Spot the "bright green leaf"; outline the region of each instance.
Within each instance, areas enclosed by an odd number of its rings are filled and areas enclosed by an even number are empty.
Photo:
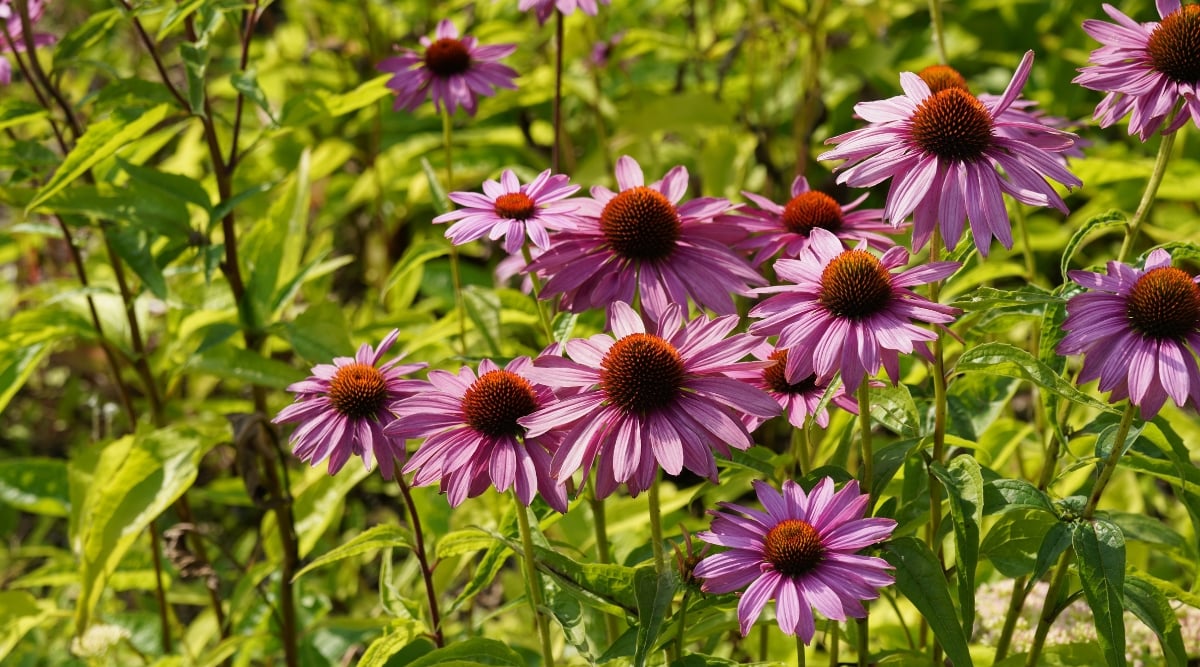
[[[966,350],[955,365],[958,372],[973,372],[1012,377],[1033,382],[1040,387],[1081,405],[1109,412],[1113,411],[1112,407],[1080,391],[1072,384],[1024,350],[1006,343],[991,342]]]
[[[407,530],[397,525],[385,524],[372,527],[312,561],[293,576],[294,581],[307,573],[334,562],[384,548],[397,547],[412,549],[412,542]]]
[[[22,511],[48,516],[67,517],[70,509],[66,462],[58,459],[42,458],[12,458],[0,462],[0,500]]]

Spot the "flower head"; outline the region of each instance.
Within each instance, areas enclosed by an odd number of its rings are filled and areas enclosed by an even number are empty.
[[[501,493],[511,488],[522,503],[529,505],[538,492],[556,511],[567,512],[565,484],[551,478],[549,471],[551,456],[558,447],[561,436],[555,432],[529,437],[518,421],[554,399],[549,389],[529,381],[525,376],[531,365],[529,357],[518,357],[502,369],[487,358],[480,363],[478,374],[469,367],[463,367],[458,374],[435,370],[429,373],[429,385],[425,390],[394,405],[396,420],[383,429],[387,434],[401,439],[424,438],[424,442],[404,467],[404,473],[416,471],[414,485],[423,485],[440,481],[451,505],[456,506],[469,497],[478,496],[492,485]]]
[[[560,174],[551,176],[550,170],[543,171],[528,184],[522,186],[512,170],[504,170],[499,181],[487,180],[482,184],[483,194],[468,192],[455,192],[448,194],[451,200],[464,207],[433,218],[434,223],[458,221],[447,230],[445,235],[457,246],[487,236],[493,240],[505,237],[504,249],[509,254],[519,253],[527,234],[535,246],[544,250],[550,245],[547,229],[557,230],[572,227],[575,219],[570,214],[577,206],[565,199],[579,190],[579,186],[569,184],[569,177]]]
[[[738,616],[742,636],[747,635],[769,599],[775,599],[777,621],[784,633],[797,636],[806,644],[812,641],[815,629],[812,607],[831,620],[865,617],[866,611],[860,601],[877,599],[879,588],[894,583],[887,561],[855,553],[888,538],[897,524],[888,518],[862,518],[868,499],[853,479],[835,494],[832,479],[826,476],[808,495],[795,481],[784,481],[781,493],[760,480],[753,483],[763,511],[721,502],[722,511],[709,511],[715,516],[710,530],[696,535],[703,541],[730,549],[703,559],[694,570],[695,576],[705,580],[701,590],[711,593],[728,593],[748,586],[738,602]]]
[[[294,455],[314,466],[329,458],[328,472],[335,475],[353,455],[361,456],[368,470],[376,460],[385,479],[392,479],[395,461],[405,459],[404,441],[385,434],[384,426],[393,419],[387,406],[425,387],[418,380],[405,380],[403,376],[425,367],[424,363],[397,365],[401,356],[379,367],[378,362],[397,339],[399,331],[394,329],[375,349],[364,343],[354,357],[337,357],[332,363],[313,366],[311,377],[288,386],[288,391],[297,394],[295,402],[282,410],[272,421],[276,423],[300,422],[292,437]]]
[[[740,250],[756,251],[752,263],[757,266],[781,252],[783,258],[795,258],[807,244],[810,232],[817,227],[830,231],[845,241],[864,241],[883,251],[896,243],[880,232],[894,232],[895,228],[883,221],[881,209],[854,210],[867,198],[868,192],[846,205],[842,205],[825,193],[811,189],[804,176],[797,176],[793,182],[789,201],[782,205],[750,192],[741,193],[759,208],[742,208],[719,219],[735,222],[755,235],[737,245]]]
[[[1084,383],[1098,379],[1100,391],[1110,392],[1113,402],[1126,398],[1140,407],[1144,419],[1154,418],[1169,396],[1179,407],[1188,404],[1200,411],[1200,366],[1197,359],[1200,346],[1200,280],[1173,266],[1166,250],[1156,249],[1148,257],[1142,270],[1111,260],[1106,274],[1078,271],[1068,273],[1072,280],[1090,290],[1072,297],[1067,304],[1067,317],[1062,326],[1067,334],[1057,347],[1060,354],[1084,354],[1084,362],[1078,382]]]
[[[823,159],[847,159],[839,168],[838,182],[865,188],[892,178],[883,218],[895,224],[913,215],[913,251],[924,247],[938,224],[947,248],[954,248],[962,235],[965,221],[969,221],[973,238],[981,254],[986,256],[993,238],[998,239],[1005,248],[1012,248],[1013,239],[1002,192],[1028,205],[1052,206],[1066,213],[1065,203],[1045,179],[1052,179],[1072,188],[1082,183],[1053,156],[1072,147],[1075,135],[1039,124],[1007,118],[1005,113],[1017,99],[1032,67],[1033,53],[1027,51],[1002,97],[983,100],[956,86],[948,86],[934,93],[925,81],[909,71],[900,75],[904,95],[880,101],[859,103],[854,110],[871,125],[830,139],[838,147],[819,156]]]
[[[566,342],[567,358],[550,355],[539,356],[528,377],[565,393],[563,398],[520,420],[530,438],[558,429],[564,432],[563,445],[553,457],[551,473],[562,480],[583,467],[585,478],[597,460],[596,497],[607,497],[623,482],[634,495],[651,486],[660,467],[669,474],[677,474],[684,468],[715,481],[717,474],[712,449],[730,456],[730,447],[745,450],[754,443],[739,416],[743,412],[766,418],[779,413],[779,406],[764,392],[727,374],[762,364],[740,361],[759,341],[748,334],[729,335],[739,323],[736,315],[710,320],[702,316],[684,325],[679,305],[669,306],[653,330],[625,302],[615,302],[609,312],[614,336],[602,334]]]
[[[434,40],[422,36],[420,42],[425,51],[419,53],[409,49],[402,49],[401,54],[381,61],[378,70],[394,74],[386,86],[397,93],[394,109],[416,110],[431,93],[435,107],[440,113],[443,103],[451,115],[460,106],[473,116],[477,107],[477,95],[493,95],[496,87],[514,89],[517,71],[497,62],[515,51],[516,44],[478,45],[474,37],[460,37],[457,29],[449,19],[443,19],[437,26]]]
[[[906,264],[909,254],[901,247],[893,247],[879,259],[867,251],[864,243],[847,251],[838,238],[823,229],[814,229],[804,253],[797,260],[779,259],[774,266],[779,277],[796,284],[760,288],[759,293],[778,293],[752,308],[750,316],[764,319],[751,325],[750,332],[759,335],[779,335],[777,346],[791,350],[784,365],[784,380],[798,384],[812,374],[826,381],[839,371],[848,392],[855,391],[865,375],[875,375],[882,364],[894,382],[899,376],[898,354],[916,351],[929,355],[925,342],[935,339],[934,333],[917,326],[913,321],[936,324],[952,323],[957,309],[928,301],[911,291],[911,286],[945,278],[959,266],[954,262],[935,262],[894,274],[893,270]],[[800,349],[812,354],[799,354]]]
[[[556,9],[564,15],[570,15],[578,8],[586,14],[594,17],[598,11],[597,0],[520,0],[518,8],[523,11],[535,10],[539,24],[543,24]],[[599,0],[600,3],[609,4],[611,0]]]
[[[646,185],[640,165],[629,156],[621,157],[615,170],[620,192],[598,186],[591,188],[592,199],[583,199],[576,212],[578,226],[554,235],[549,249],[528,267],[547,277],[542,297],[561,294],[561,307],[572,312],[605,307],[615,301],[632,302],[637,293],[650,318],[658,319],[670,304],[686,304],[689,299],[722,315],[736,312],[731,294],[751,295],[750,285],[763,284],[763,280],[730,246],[745,236],[736,225],[715,223],[712,218],[730,208],[726,199],[700,198],[680,204],[688,183],[688,171],[680,165],[670,170],[661,181]]]
[[[764,345],[754,351],[755,357],[775,362],[756,373],[751,382],[766,391],[779,403],[790,424],[797,428],[804,428],[810,415],[822,429],[830,424],[828,410],[818,408],[833,378],[819,378],[811,368],[811,360],[805,355],[798,355],[809,368],[802,368],[798,374],[802,379],[794,382],[788,381],[785,371],[788,364],[789,352],[787,348],[773,349],[768,345]],[[858,414],[858,407],[854,398],[847,395],[844,385],[836,387],[830,399],[831,403],[853,414]]]
[[[1102,127],[1110,126],[1129,113],[1129,134],[1136,134],[1145,142],[1154,132],[1170,133],[1180,128],[1190,118],[1200,126],[1200,28],[1200,5],[1181,5],[1180,0],[1156,0],[1161,22],[1138,23],[1108,3],[1102,8],[1116,23],[1093,20],[1084,20],[1083,29],[1103,45],[1091,53],[1088,64],[1073,81],[1087,88],[1108,93],[1095,110],[1094,117]],[[1179,102],[1184,108],[1168,123],[1168,118]]]
[[[27,48],[21,18],[16,8],[10,0],[0,0],[0,53],[9,52],[24,52]],[[44,15],[46,0],[28,0],[29,19],[31,24],[38,22]],[[8,58],[0,57],[0,85],[7,85],[11,82],[12,70]],[[47,46],[56,42],[57,38],[53,35],[41,34],[32,34],[32,40],[35,47]]]

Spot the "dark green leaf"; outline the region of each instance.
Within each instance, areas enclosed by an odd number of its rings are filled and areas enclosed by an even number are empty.
[[[466,667],[470,665],[494,665],[504,667],[527,667],[525,660],[507,644],[493,639],[476,637],[454,642],[447,646],[430,652],[408,663],[407,667],[432,667],[436,665],[449,665],[455,667]]]
[[[1027,285],[1015,290],[1002,290],[985,286],[981,286],[955,299],[950,305],[966,311],[992,310],[1000,307],[1058,303],[1062,302],[1062,298],[1036,285]]]
[[[1054,516],[1040,510],[1018,509],[1003,513],[989,530],[980,545],[981,554],[990,561],[1003,574],[1008,577],[1027,576],[1035,566],[1035,555],[1045,540],[1046,534],[1058,521]]]
[[[283,326],[284,334],[297,354],[311,363],[325,363],[337,356],[347,356],[353,353],[354,347],[349,337],[342,306],[334,302],[325,302],[310,306],[292,322]]]
[[[54,53],[55,69],[74,60],[80,56],[81,52],[101,42],[118,26],[122,18],[121,12],[114,8],[90,13],[86,19],[60,39],[55,46]]]
[[[435,211],[440,215],[453,210],[453,206],[448,197],[445,190],[432,166],[426,158],[421,157],[421,167],[428,181]]]
[[[883,544],[883,556],[895,569],[896,587],[917,609],[928,622],[935,635],[945,650],[947,658],[957,667],[972,667],[973,661],[968,646],[968,640],[956,611],[939,561],[925,543],[907,535]]]
[[[152,252],[153,239],[144,233],[130,228],[107,230],[106,231],[117,254],[137,275],[154,296],[163,299],[167,299],[167,287],[162,270],[158,265]]]
[[[207,65],[210,57],[206,41],[196,42],[185,41],[180,43],[180,54],[184,63],[187,82],[187,97],[191,112],[204,118],[205,80]]]
[[[978,560],[984,489],[982,476],[978,462],[971,455],[960,455],[953,460],[948,469],[932,462],[930,470],[940,478],[947,489],[955,537],[955,557],[957,574],[959,581],[959,607],[965,633],[969,636],[974,625],[975,609],[975,571]]]
[[[267,115],[273,125],[278,125],[278,121],[264,92],[258,84],[257,73],[252,67],[244,71],[234,72],[231,76],[232,87],[252,102]]]
[[[1071,544],[1072,538],[1072,531],[1071,524],[1056,522],[1050,527],[1038,549],[1033,571],[1029,576],[1026,588],[1027,595],[1038,581],[1044,576]]]
[[[906,385],[900,384],[894,386],[888,386],[880,388],[872,387],[870,391],[871,417],[884,426],[901,436],[912,437],[918,435],[920,431],[920,420],[916,406]]]
[[[1076,251],[1088,235],[1099,229],[1126,225],[1126,215],[1119,211],[1113,210],[1088,219],[1072,236],[1065,247],[1060,264],[1061,275],[1064,282],[1068,280],[1068,269]]]
[[[1187,667],[1189,659],[1188,652],[1183,639],[1181,626],[1174,609],[1165,595],[1156,586],[1153,582],[1141,577],[1136,573],[1131,573],[1125,578],[1123,591],[1125,608],[1129,610],[1151,629],[1159,638],[1167,667]]]
[[[674,568],[666,568],[661,572],[656,572],[654,567],[646,566],[637,569],[634,574],[634,584],[638,615],[638,629],[634,660],[635,667],[644,667],[648,656],[659,640],[663,625],[670,608],[678,582]]]
[[[1126,665],[1125,650],[1125,629],[1123,619],[1123,598],[1125,571],[1125,547],[1124,538],[1119,528],[1108,521],[1098,519],[1090,521],[1080,521],[1073,524],[1072,543],[1078,562],[1083,591],[1093,614],[1098,637],[1108,664],[1122,666]]]
[[[289,385],[304,378],[304,374],[293,367],[242,347],[229,344],[224,344],[198,353],[193,357],[188,366],[193,369],[213,374],[219,377],[280,389],[284,389]]]
[[[1025,480],[1000,478],[988,483],[985,487],[985,513],[990,514],[1015,509],[1029,509],[1042,510],[1053,514],[1054,510],[1047,494]]]
[[[69,516],[70,506],[66,463],[61,459],[41,458],[12,458],[0,462],[0,500],[22,511],[48,516],[61,517]]]
[[[132,164],[118,157],[117,162],[121,169],[130,175],[134,182],[151,187],[169,197],[176,198],[195,205],[210,213],[212,209],[212,204],[208,193],[198,181],[186,176]]]
[[[45,108],[23,100],[10,98],[0,103],[0,130],[18,126],[38,119],[46,115]]]

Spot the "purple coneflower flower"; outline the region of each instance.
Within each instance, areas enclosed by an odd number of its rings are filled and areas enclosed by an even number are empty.
[[[385,427],[384,432],[399,439],[425,438],[424,442],[404,467],[404,473],[416,471],[414,485],[424,485],[439,481],[452,506],[458,506],[466,498],[478,496],[492,485],[501,493],[511,488],[522,503],[528,506],[539,491],[549,505],[561,513],[568,511],[564,482],[553,480],[549,473],[551,457],[558,447],[561,435],[553,432],[529,438],[518,420],[552,401],[553,396],[548,388],[532,383],[525,377],[532,363],[528,357],[518,357],[502,369],[488,359],[481,361],[478,375],[469,367],[463,367],[458,374],[435,370],[429,373],[430,387],[391,406],[397,420]]]
[[[1095,110],[1094,117],[1102,127],[1109,127],[1130,112],[1129,134],[1136,134],[1145,142],[1156,130],[1166,134],[1176,131],[1190,118],[1200,126],[1200,60],[1196,54],[1200,37],[1200,5],[1181,5],[1180,0],[1157,0],[1156,4],[1162,22],[1138,23],[1111,5],[1104,3],[1103,8],[1116,24],[1087,19],[1082,25],[1084,31],[1104,45],[1090,53],[1090,65],[1080,69],[1080,74],[1072,81],[1087,88],[1108,93]],[[1184,107],[1165,128],[1164,123],[1180,101]]]
[[[662,180],[646,187],[642,170],[634,159],[625,155],[618,160],[616,175],[620,191],[615,193],[601,186],[591,188],[592,199],[582,199],[575,213],[579,225],[555,235],[548,250],[528,267],[547,277],[542,297],[561,294],[561,308],[573,312],[602,308],[615,301],[633,302],[636,293],[649,316],[657,320],[670,304],[686,304],[689,298],[721,315],[737,312],[731,294],[751,295],[750,285],[764,284],[763,279],[730,247],[746,235],[737,225],[713,223],[712,218],[731,208],[724,198],[698,198],[678,205],[687,189],[688,171],[680,165],[670,170]]]
[[[354,357],[337,357],[332,363],[314,366],[310,377],[286,388],[297,395],[295,402],[282,410],[272,421],[276,423],[301,422],[291,438],[296,456],[314,467],[328,457],[328,472],[335,475],[353,455],[361,456],[368,470],[376,460],[384,479],[393,479],[394,461],[405,459],[404,441],[387,435],[383,427],[393,419],[388,405],[426,387],[424,382],[401,377],[425,367],[425,362],[398,366],[401,356],[379,367],[378,362],[398,337],[399,330],[393,330],[375,349],[364,343]]]
[[[817,410],[821,399],[828,389],[832,378],[820,379],[811,368],[811,359],[803,359],[810,368],[802,368],[799,374],[805,377],[797,382],[789,382],[785,375],[789,354],[787,349],[771,349],[769,345],[765,345],[754,351],[755,357],[776,362],[761,370],[751,382],[766,391],[779,403],[790,424],[797,428],[804,428],[810,415],[820,427],[825,428],[829,423],[829,413],[826,409]],[[829,402],[853,414],[858,414],[858,407],[854,398],[846,394],[844,385],[834,390]]]
[[[870,187],[892,177],[883,217],[895,224],[913,215],[913,250],[923,248],[938,224],[946,247],[953,249],[961,237],[965,220],[970,222],[972,235],[981,254],[986,256],[994,237],[1006,248],[1012,248],[1012,233],[1002,195],[1006,192],[1022,203],[1039,206],[1052,206],[1066,213],[1067,207],[1045,178],[1074,187],[1082,184],[1054,155],[1070,148],[1075,140],[1072,134],[1038,124],[1005,119],[1004,114],[1018,98],[1032,68],[1033,52],[1027,52],[1004,94],[994,101],[982,101],[959,87],[948,87],[936,93],[917,75],[907,71],[899,75],[905,94],[882,101],[858,103],[854,110],[871,125],[827,140],[839,147],[820,155],[819,159],[847,159],[839,169],[838,181],[856,187]],[[1004,169],[1007,179],[998,174],[997,168]]]
[[[1084,354],[1084,361],[1078,382],[1084,383],[1098,379],[1100,391],[1110,392],[1112,402],[1127,398],[1140,408],[1144,419],[1154,418],[1169,396],[1181,408],[1186,402],[1200,411],[1200,371],[1196,356],[1200,349],[1200,279],[1172,266],[1170,256],[1165,250],[1157,249],[1150,253],[1142,270],[1114,261],[1109,261],[1107,275],[1085,271],[1073,271],[1068,274],[1075,282],[1091,290],[1073,297],[1067,303],[1067,317],[1062,326],[1068,332],[1056,350],[1061,354]]]
[[[763,391],[726,375],[763,364],[739,361],[759,343],[757,339],[744,333],[728,336],[739,323],[736,315],[710,320],[703,316],[683,325],[681,308],[675,304],[666,309],[653,334],[628,304],[615,302],[608,315],[615,337],[603,334],[566,342],[567,358],[549,355],[539,357],[528,377],[551,387],[573,393],[521,420],[531,438],[556,429],[564,431],[563,445],[554,456],[551,471],[556,478],[565,479],[582,467],[586,478],[597,458],[596,497],[605,498],[624,482],[633,496],[653,485],[659,467],[673,475],[685,468],[716,482],[717,473],[712,448],[729,457],[731,447],[745,450],[754,444],[739,416],[742,412],[765,418],[779,413],[779,406]]]
[[[783,206],[754,193],[742,192],[744,196],[757,205],[757,209],[743,208],[721,217],[717,222],[735,222],[754,235],[738,245],[739,249],[756,252],[751,262],[757,267],[783,250],[781,257],[795,258],[806,245],[811,230],[818,227],[830,231],[845,241],[864,241],[882,251],[897,244],[879,232],[894,232],[895,228],[882,220],[882,209],[855,210],[870,194],[866,193],[844,207],[827,194],[811,189],[803,176],[797,176],[791,186],[791,199]]]
[[[838,621],[865,617],[866,611],[860,601],[878,599],[878,589],[894,582],[888,563],[879,558],[855,554],[863,548],[887,539],[896,526],[895,520],[884,518],[862,518],[869,499],[853,479],[835,494],[831,477],[824,477],[808,495],[795,481],[785,481],[780,493],[761,480],[753,483],[764,512],[730,503],[719,503],[726,512],[709,510],[714,516],[711,529],[696,536],[707,543],[728,547],[728,551],[706,557],[693,570],[695,576],[705,580],[701,590],[711,593],[729,593],[748,586],[737,604],[741,634],[746,637],[769,599],[776,600],[776,617],[781,630],[810,644],[815,631],[813,607],[827,618]]]
[[[550,243],[547,229],[558,230],[574,226],[574,218],[568,214],[576,209],[576,203],[564,200],[579,190],[579,186],[569,184],[569,177],[560,174],[552,176],[550,170],[543,171],[528,184],[522,186],[512,170],[504,170],[499,181],[487,180],[482,184],[483,194],[468,192],[451,192],[448,197],[454,202],[465,207],[436,217],[432,222],[439,223],[457,220],[444,234],[457,246],[487,236],[493,240],[505,237],[504,249],[509,254],[519,253],[527,233],[534,245],[544,250]]]
[[[891,271],[906,264],[910,254],[902,247],[892,247],[879,259],[865,249],[865,243],[847,251],[837,237],[823,229],[814,229],[804,253],[796,260],[780,259],[774,264],[778,277],[796,284],[759,288],[758,293],[779,293],[752,308],[750,317],[764,318],[750,327],[750,332],[757,335],[779,335],[777,346],[791,350],[785,364],[785,380],[796,384],[805,380],[811,372],[826,380],[840,370],[847,392],[855,392],[865,375],[875,375],[882,364],[894,382],[899,378],[898,353],[912,353],[915,349],[928,358],[929,352],[924,342],[936,339],[932,332],[915,325],[911,320],[938,325],[952,322],[958,309],[932,302],[910,291],[912,286],[948,277],[959,265],[955,262],[934,262],[896,274]],[[809,351],[810,356],[796,351]]]
[[[564,15],[570,15],[578,8],[586,14],[594,17],[598,11],[597,0],[519,0],[519,11],[535,10],[539,24],[543,24],[556,9]],[[609,4],[611,0],[599,0],[600,3]]]
[[[436,28],[435,41],[423,36],[420,40],[424,53],[402,48],[401,55],[385,59],[379,63],[378,70],[394,74],[386,86],[397,93],[394,110],[415,110],[431,93],[436,109],[440,112],[444,103],[449,113],[454,113],[460,105],[473,117],[477,107],[476,95],[493,95],[496,87],[514,89],[517,72],[496,61],[516,51],[516,44],[478,45],[474,37],[459,38],[458,30],[449,19],[442,19]]]
[[[0,53],[11,52],[22,52],[26,50],[23,28],[20,16],[10,0],[0,0],[0,30]],[[29,0],[28,7],[31,23],[35,23],[40,20],[44,13],[46,1],[42,0]],[[0,56],[0,84],[7,85],[11,83],[12,67],[7,58]],[[39,47],[53,44],[57,39],[54,35],[34,34],[33,39],[35,46]]]

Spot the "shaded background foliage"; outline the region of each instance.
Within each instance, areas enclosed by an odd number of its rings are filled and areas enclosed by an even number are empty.
[[[15,665],[84,664],[70,655],[71,637],[92,615],[131,633],[114,658],[120,665],[160,658],[153,558],[144,530],[154,517],[166,536],[168,591],[182,664],[255,663],[278,658],[278,532],[259,471],[240,449],[226,416],[253,412],[252,384],[265,386],[272,411],[291,400],[282,390],[316,364],[398,327],[408,357],[453,370],[463,362],[448,342],[456,333],[446,240],[428,221],[444,208],[444,191],[471,190],[506,167],[526,178],[549,166],[553,35],[510,2],[304,1],[269,3],[254,33],[247,71],[239,68],[238,1],[138,4],[176,85],[185,90],[204,77],[221,146],[231,143],[236,93],[247,96],[232,200],[220,201],[202,127],[163,88],[124,11],[105,1],[52,4],[41,27],[61,38],[41,56],[86,128],[108,124],[119,139],[89,165],[94,183],[80,177],[46,196],[62,158],[26,88],[15,82],[0,101],[0,201],[0,422],[1,646]],[[825,138],[855,128],[854,103],[898,94],[897,73],[934,63],[924,2],[837,3],[828,13],[819,68],[806,2],[618,1],[595,17],[573,16],[566,21],[565,170],[578,184],[608,183],[615,157],[630,153],[653,175],[682,163],[692,172],[692,193],[740,199],[741,189],[782,200],[800,159],[813,185],[833,187],[828,166],[815,162]],[[1097,12],[1093,3],[993,2],[949,3],[945,8],[948,57],[977,91],[1001,92],[1023,50],[1038,52],[1027,94],[1050,114],[1086,121],[1100,95],[1069,83],[1094,44],[1078,26]],[[304,664],[349,662],[389,628],[398,665],[431,648],[421,634],[419,576],[402,532],[377,534],[373,547],[300,576],[297,596]],[[525,609],[513,602],[522,580],[489,530],[514,535],[513,515],[503,500],[487,495],[452,513],[433,489],[415,494],[439,559],[436,583],[452,600],[448,635],[511,640],[510,648],[488,645],[505,665],[536,659]],[[446,183],[441,121],[431,108],[396,114],[375,65],[397,45],[412,46],[445,16],[485,43],[516,42],[521,46],[506,62],[520,72],[519,88],[482,101],[477,117],[454,119],[454,182]],[[1027,214],[1040,288],[1060,285],[1062,250],[1087,221],[1099,230],[1075,248],[1069,267],[1089,266],[1114,256],[1120,236],[1099,234],[1106,211],[1135,209],[1157,145],[1129,141],[1122,125],[1104,130],[1084,125],[1078,132],[1094,144],[1071,167],[1086,184],[1067,198],[1071,216],[1041,210]],[[1197,510],[1195,469],[1171,468],[1149,452],[1127,464],[1147,474],[1117,483],[1128,562],[1176,600],[1196,605]],[[950,395],[952,444],[1007,477],[1034,477],[1044,436],[1030,426],[1044,391],[961,362]],[[308,564],[368,529],[406,524],[394,486],[351,465],[338,478],[291,464],[299,556]],[[1009,291],[1027,284],[1019,247],[970,264],[942,293],[968,311],[957,329],[969,348],[986,341],[1023,345],[1046,316],[1047,303],[989,302],[979,285]],[[493,288],[497,251],[477,244],[464,248],[471,349],[495,358],[537,353],[537,311],[516,286]],[[108,338],[128,359],[139,357],[103,241],[106,231],[125,265],[168,430],[133,424],[122,411],[85,303],[93,298]],[[903,387],[879,392],[874,418],[896,436],[879,451],[899,475],[890,485],[900,535],[919,529],[924,472],[910,449],[928,428],[930,395]],[[1058,524],[1050,513],[1026,507],[989,518],[979,548],[978,583],[1030,574],[1043,536]],[[1200,157],[1186,129],[1142,243],[1200,240]],[[566,593],[579,572],[551,584],[551,604],[580,655],[597,659],[605,650],[600,608],[624,607],[636,619],[644,582],[614,583],[589,570],[594,590],[610,587],[616,603]],[[663,494],[667,522],[700,529],[702,508],[746,494],[751,478],[776,475],[780,460],[756,449],[727,464],[720,487],[688,487]],[[615,562],[630,567],[649,556],[643,499],[613,498],[610,507]],[[758,649],[734,635],[726,613],[709,607],[690,615],[687,633],[705,653],[746,660]],[[1090,424],[1077,415],[1070,464],[1052,488],[1063,497],[1087,482],[1096,437],[1116,420],[1107,415]],[[555,515],[540,507],[545,534],[565,557],[583,561],[594,540],[585,512]],[[1196,418],[1170,406],[1142,438],[1179,457],[1200,436]],[[220,217],[235,209],[247,296],[238,304],[223,276]],[[92,287],[82,289],[50,211],[60,214],[84,252]],[[880,603],[874,626],[886,646],[907,646],[901,617]],[[839,413],[826,433],[823,449],[837,459],[850,444],[851,420]],[[195,541],[170,530],[194,524],[212,565],[193,562]],[[212,615],[209,587],[228,603],[227,640]],[[131,364],[123,370],[140,411],[150,400]],[[1153,2],[1128,2],[1121,8],[1133,17],[1154,16]],[[1081,645],[1060,654],[1085,665],[1097,650]],[[1200,265],[1194,246],[1175,257],[1192,274]],[[760,432],[780,450],[789,437],[782,426]],[[266,344],[248,350],[239,331],[248,325]],[[194,11],[201,40],[189,37],[181,16]],[[194,516],[182,517],[174,500],[186,490]],[[600,316],[587,314],[576,331],[599,330]],[[140,460],[119,458],[135,441]]]

